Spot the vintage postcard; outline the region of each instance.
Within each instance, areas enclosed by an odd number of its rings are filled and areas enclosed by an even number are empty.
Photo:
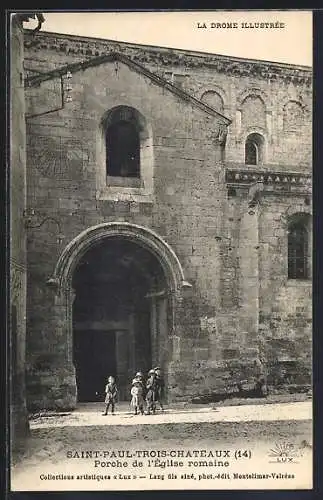
[[[312,12],[294,11],[108,12],[10,12],[10,225],[11,229],[10,290],[11,491],[214,490],[312,490],[312,143]]]

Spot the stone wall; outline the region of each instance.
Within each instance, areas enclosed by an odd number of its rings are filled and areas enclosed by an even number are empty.
[[[59,73],[36,87],[27,89],[28,115],[52,112],[28,118],[27,146],[28,164],[28,206],[35,209],[35,222],[42,226],[28,232],[29,287],[28,292],[28,332],[29,404],[35,406],[47,405],[69,406],[74,397],[66,388],[74,373],[64,370],[68,353],[64,316],[48,322],[56,295],[45,287],[46,279],[52,274],[61,251],[70,241],[87,228],[106,222],[128,222],[152,229],[168,243],[177,255],[192,289],[178,307],[177,328],[168,362],[169,399],[188,397],[193,394],[223,389],[237,377],[250,377],[253,373],[253,362],[259,356],[268,362],[269,380],[275,380],[278,365],[286,362],[301,367],[302,375],[298,381],[304,384],[310,382],[311,295],[309,282],[287,280],[287,227],[283,217],[288,213],[310,211],[311,133],[310,119],[311,91],[311,75],[308,68],[165,50],[44,33],[34,43],[27,39],[25,60],[28,77],[35,71],[58,69],[67,64],[89,62],[72,73],[72,101],[56,111],[61,104]],[[105,166],[100,125],[103,115],[116,104],[130,106],[138,110],[147,121],[151,151],[146,165],[151,189],[117,189],[106,186],[104,174]],[[256,166],[244,165],[244,146],[246,135],[257,132],[265,138],[263,162]],[[223,148],[218,139],[219,125],[228,123],[223,117],[201,107],[187,96],[185,89],[194,97],[220,107],[221,113],[232,119],[227,139],[224,164]],[[130,59],[181,87],[178,92],[121,59],[104,59],[109,49],[128,55]],[[250,212],[250,195],[257,180],[266,184]]]
[[[26,199],[26,150],[25,146],[26,138],[24,110],[25,110],[24,99],[23,49],[23,35],[21,23],[13,15],[11,29],[11,55],[10,77],[11,89],[11,125],[10,148],[10,183],[11,187],[10,212],[10,315],[9,319],[10,331],[10,349],[11,353],[10,366],[11,402],[11,434],[13,450],[17,447],[20,438],[25,437],[28,431],[28,425],[26,407],[25,374],[26,298],[26,236],[23,216]]]
[[[227,163],[237,164],[244,163],[244,141],[247,134],[256,131],[262,133],[266,140],[266,155],[263,167],[290,170],[301,172],[306,168],[311,171],[311,140],[312,76],[310,67],[264,62],[210,54],[197,53],[175,49],[167,49],[143,46],[121,42],[108,41],[46,33],[42,33],[42,38],[32,41],[26,40],[27,50],[26,67],[32,69],[54,69],[73,62],[78,62],[99,57],[111,51],[119,52],[142,64],[151,71],[165,78],[197,98],[216,107],[219,111],[232,120],[227,140],[226,157]],[[44,51],[50,54],[50,62],[44,55]]]

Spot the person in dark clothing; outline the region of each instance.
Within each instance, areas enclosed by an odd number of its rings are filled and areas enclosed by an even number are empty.
[[[106,393],[105,400],[106,408],[104,413],[102,414],[106,416],[111,405],[111,411],[112,415],[114,415],[115,409],[115,405],[117,400],[118,390],[115,381],[114,377],[110,376],[109,375],[107,386],[106,384],[105,391],[105,395]]]
[[[152,413],[155,414],[156,410],[156,389],[157,391],[156,376],[155,372],[152,368],[148,373],[148,376],[146,384],[146,397],[147,413],[148,415]]]
[[[159,404],[162,411],[164,411],[163,405],[164,393],[164,389],[165,385],[164,381],[160,367],[155,367],[154,370],[155,374],[156,392],[156,402],[158,401]]]

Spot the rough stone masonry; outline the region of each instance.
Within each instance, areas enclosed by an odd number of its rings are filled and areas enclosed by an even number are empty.
[[[160,364],[165,372],[168,401],[189,399],[194,395],[226,390],[232,383],[253,378],[259,358],[265,367],[269,384],[281,391],[288,385],[304,386],[311,383],[311,69],[305,67],[41,32],[34,36],[25,32],[25,78],[27,141],[27,207],[35,213],[28,228],[27,260],[28,264],[27,319],[27,400],[29,409],[74,407],[78,400],[94,400],[109,369],[119,378],[123,399],[128,399],[128,382],[138,369]],[[106,137],[117,123],[127,123],[137,131],[139,171],[135,176],[110,175]]]

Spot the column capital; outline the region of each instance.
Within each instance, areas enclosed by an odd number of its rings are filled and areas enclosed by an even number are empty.
[[[264,185],[262,181],[256,181],[256,182],[252,184],[249,188],[248,195],[248,213],[251,215],[255,214],[256,210],[256,207],[259,205],[261,193],[264,189]]]

